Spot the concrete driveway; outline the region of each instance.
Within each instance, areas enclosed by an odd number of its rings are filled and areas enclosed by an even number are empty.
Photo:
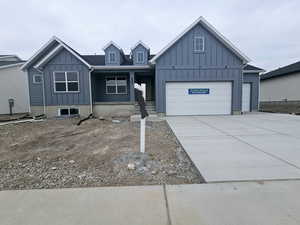
[[[208,182],[240,181],[300,179],[300,116],[280,114],[257,113],[253,114],[234,116],[191,116],[167,117],[167,121],[182,145],[204,178]]]

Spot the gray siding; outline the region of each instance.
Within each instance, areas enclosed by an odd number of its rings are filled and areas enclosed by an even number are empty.
[[[67,50],[63,49],[51,60],[47,63],[43,69],[44,82],[45,88],[45,103],[47,106],[62,105],[81,105],[90,104],[89,72],[88,68],[80,61],[74,56],[70,53]],[[53,71],[78,71],[79,73],[80,93],[54,93]],[[30,68],[29,71],[30,89],[31,101],[31,105],[43,105],[42,90],[42,84],[38,87],[36,84],[32,84],[33,68]]]
[[[29,87],[30,103],[31,106],[42,106],[43,104],[43,85],[41,84],[34,84],[33,81],[33,75],[37,74],[42,75],[42,74],[33,68],[32,67],[28,69],[28,83]]]
[[[257,73],[244,73],[243,78],[243,82],[246,83],[250,83],[251,85],[251,110],[255,110],[254,111],[258,110],[259,100],[259,74]]]
[[[97,73],[92,75],[92,87],[93,101],[96,102],[123,102],[130,101],[130,93],[129,86],[130,88],[129,74],[123,74],[118,73],[118,75],[127,77],[127,94],[106,94],[106,79],[105,81],[106,76],[111,76],[115,74],[109,73],[105,74]]]
[[[143,65],[148,64],[149,51],[142,45],[140,43],[136,48],[132,50],[133,64],[136,65]],[[143,52],[144,54],[144,61],[141,63],[137,62],[137,52]]]
[[[120,50],[113,45],[110,45],[109,47],[105,49],[105,64],[108,65],[118,65],[122,64],[123,60],[122,54],[121,54]],[[109,56],[108,56],[111,51],[115,52],[116,54],[116,63],[110,63],[109,60]]]
[[[158,112],[166,112],[165,93],[165,83],[171,81],[232,81],[233,85],[232,108],[233,111],[241,111],[242,81],[242,60],[234,54],[202,26],[198,24],[180,39],[159,58],[156,63],[156,106]],[[205,39],[205,51],[200,53],[195,53],[193,49],[195,36],[203,36]]]

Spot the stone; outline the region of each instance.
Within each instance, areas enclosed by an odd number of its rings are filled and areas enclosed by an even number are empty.
[[[76,162],[74,160],[70,160],[69,162],[70,164],[74,164]]]
[[[53,167],[50,169],[55,170],[57,169],[57,167]]]
[[[115,123],[120,123],[120,120],[114,120],[113,118],[112,122]]]

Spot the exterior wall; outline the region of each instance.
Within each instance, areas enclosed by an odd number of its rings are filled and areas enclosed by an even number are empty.
[[[232,81],[233,85],[232,108],[233,113],[241,113],[242,91],[242,82],[243,78],[242,73],[242,61],[227,48],[202,26],[199,24],[186,34],[161,56],[156,63],[156,108],[158,113],[165,113],[166,109],[165,83],[171,81]],[[194,37],[201,34],[205,39],[205,51],[200,53],[195,53],[193,49],[194,45]]]
[[[127,74],[118,73],[118,75],[127,77],[127,94],[106,94],[106,79],[105,81],[106,76],[112,76],[116,74],[112,73],[94,73],[96,74],[92,74],[92,90],[93,102],[123,102],[130,101],[130,83],[129,76],[128,72]]]
[[[143,45],[139,44],[135,49],[133,49],[132,53],[133,61],[134,65],[143,65],[148,64],[148,58],[149,54],[148,51]],[[137,62],[137,52],[141,52],[140,51],[144,53],[144,61],[141,63]]]
[[[0,87],[0,114],[9,114],[9,108],[8,99],[12,98],[14,101],[13,113],[20,113],[29,112],[29,99],[28,84],[27,73],[20,70],[20,66],[16,66],[12,67],[5,68],[0,70],[0,80],[1,78]]]
[[[112,116],[110,117],[117,116],[130,116],[134,114],[135,112],[135,108],[134,104],[95,104],[97,105],[93,105],[93,114],[98,117],[103,116]]]
[[[68,51],[63,49],[43,68],[43,72],[45,91],[45,106],[66,105],[90,105],[90,97],[89,72],[88,68]],[[54,93],[54,80],[53,73],[56,71],[79,71],[79,93]],[[31,67],[28,71],[29,71],[29,79],[31,102],[31,106],[39,106],[43,105],[43,84],[33,84],[33,76],[37,71]]]
[[[109,47],[105,49],[105,64],[108,65],[118,65],[122,64],[123,60],[120,50],[113,45],[110,45]],[[116,52],[116,63],[110,63],[109,60],[109,56],[108,56],[109,54],[107,53],[112,52],[110,51]]]
[[[259,74],[257,73],[244,73],[243,78],[243,83],[250,83],[251,85],[251,111],[256,111],[258,110],[259,102]]]
[[[261,90],[260,95],[260,101],[262,102],[283,101],[299,101],[300,99],[300,93],[299,89],[300,85],[300,72],[293,74],[289,75],[285,75],[280,77],[273,78],[265,80],[261,80],[260,87]]]
[[[36,75],[41,75],[43,74],[32,67],[28,69],[28,83],[29,87],[30,105],[33,106],[43,106],[43,84],[34,84],[33,81],[33,76]]]

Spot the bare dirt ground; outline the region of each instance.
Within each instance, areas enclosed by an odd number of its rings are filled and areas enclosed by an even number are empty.
[[[0,126],[0,190],[13,189],[54,188],[79,187],[111,186],[134,185],[167,184],[199,183],[203,182],[201,176],[179,144],[165,121],[159,122],[147,122],[146,135],[146,154],[139,154],[139,123],[133,123],[122,119],[120,123],[114,123],[110,120],[90,119],[77,126],[78,119],[69,119],[57,120],[53,119],[42,122],[24,123]],[[127,169],[130,163],[134,164],[135,169]]]

